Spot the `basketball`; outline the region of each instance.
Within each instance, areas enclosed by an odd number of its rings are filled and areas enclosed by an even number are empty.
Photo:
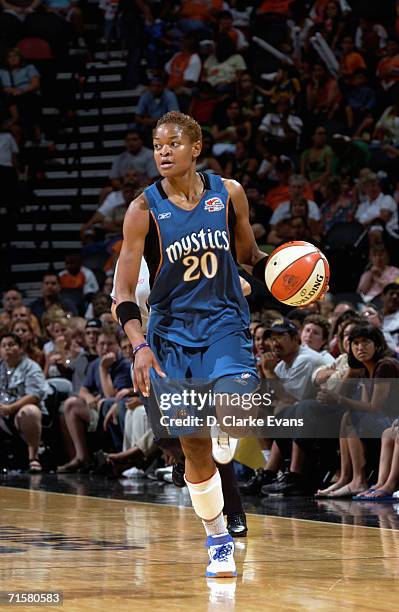
[[[267,287],[275,298],[284,304],[296,307],[308,305],[318,299],[328,286],[330,272],[328,261],[322,252],[312,244],[304,241],[292,241],[284,244],[273,251],[269,257],[265,271],[265,279]]]

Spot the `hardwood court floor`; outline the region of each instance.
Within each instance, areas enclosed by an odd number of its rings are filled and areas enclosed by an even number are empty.
[[[250,538],[238,543],[236,557],[240,577],[208,584],[203,575],[207,559],[202,529],[190,508],[169,506],[2,487],[0,491],[0,589],[8,591],[64,591],[63,610],[69,612],[158,610],[201,611],[304,610],[398,610],[399,592],[399,531],[358,526],[254,515],[249,516]],[[32,610],[25,606],[17,606],[23,610]],[[35,610],[51,608],[35,606]],[[0,610],[12,609],[1,605]]]

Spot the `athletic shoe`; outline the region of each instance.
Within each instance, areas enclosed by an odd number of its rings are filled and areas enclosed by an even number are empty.
[[[213,426],[211,429],[212,447],[212,454],[215,461],[221,464],[229,464],[233,459],[239,440],[231,437],[217,426]]]
[[[171,476],[171,480],[176,487],[180,488],[184,488],[186,485],[186,483],[184,479],[185,467],[184,463],[177,462],[173,464],[173,468]]]
[[[228,534],[218,536],[207,536],[206,545],[208,547],[209,561],[206,572],[206,577],[220,578],[227,577],[233,577],[237,575],[236,567],[234,559],[234,543],[233,538]]]
[[[240,537],[246,537],[248,530],[246,520],[246,514],[242,513],[227,515],[227,529],[230,535],[235,538]]]
[[[263,486],[271,484],[277,480],[277,473],[269,470],[265,470],[261,468],[255,471],[255,473],[247,482],[237,483],[241,494],[246,495],[257,495],[260,493]]]
[[[156,469],[155,472],[156,479],[159,481],[164,481],[164,476],[167,474],[171,474],[172,472],[172,466],[167,466],[165,467]]]
[[[301,496],[306,495],[306,491],[305,482],[303,476],[300,474],[288,471],[283,474],[278,480],[271,484],[262,486],[261,493],[266,496],[273,495],[294,496],[296,495]]]

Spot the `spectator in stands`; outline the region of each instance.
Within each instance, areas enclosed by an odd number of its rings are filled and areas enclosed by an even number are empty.
[[[376,124],[374,136],[385,144],[392,145],[389,149],[383,149],[395,156],[399,156],[399,100],[396,100],[394,104],[386,108]]]
[[[332,169],[333,152],[331,148],[327,143],[327,131],[323,126],[317,126],[312,137],[312,146],[304,151],[301,156],[301,173],[310,183],[315,190],[319,190],[322,182],[330,176]]]
[[[362,384],[361,399],[353,399],[331,390],[322,390],[322,401],[338,404],[349,411],[345,414],[342,421],[342,433],[340,437],[341,448],[343,442],[346,447],[341,454],[341,465],[339,485],[328,493],[327,497],[349,497],[367,490],[365,444],[364,439],[370,436],[380,437],[385,429],[391,426],[394,417],[397,413],[396,404],[397,389],[391,380],[399,378],[399,362],[392,358],[387,348],[383,334],[378,328],[361,324],[352,329],[349,339],[348,365],[353,370],[363,369],[365,378],[370,380]]]
[[[331,144],[334,154],[334,170],[336,175],[343,176],[348,176],[353,179],[357,178],[360,174],[361,170],[369,166],[370,158],[370,153],[368,145],[364,142],[358,140],[354,141],[348,136],[341,134],[334,134]]]
[[[270,221],[272,227],[281,221],[288,218],[292,215],[304,215],[315,221],[320,221],[320,211],[315,201],[304,199],[304,193],[306,182],[305,178],[301,175],[293,175],[289,178],[288,185],[288,189],[289,199],[280,203],[274,211]],[[304,209],[305,203],[306,201],[308,210]],[[301,208],[294,206],[299,203]]]
[[[75,303],[80,312],[84,305],[84,301],[90,301],[93,294],[99,291],[99,285],[93,271],[86,267],[82,266],[82,259],[80,253],[71,253],[65,256],[65,269],[58,274],[61,290],[61,297],[66,297]]]
[[[274,169],[278,183],[276,186],[271,188],[268,192],[265,199],[267,206],[274,211],[280,204],[289,200],[290,198],[290,189],[289,182],[294,170],[293,164],[289,158],[285,156],[281,156],[274,162]],[[303,197],[309,200],[313,200],[314,195],[310,185],[305,180],[305,185],[303,189]],[[268,153],[266,150],[264,156],[268,157]]]
[[[123,191],[124,188],[126,194],[128,190],[137,190],[140,186],[139,174],[133,170],[129,170],[122,180],[121,188],[116,191],[110,192],[96,211],[85,224],[83,224],[80,230],[80,234],[82,239],[86,234],[89,231],[95,226],[101,226],[107,216],[110,216],[113,210],[125,202],[125,197]]]
[[[38,363],[41,368],[43,368],[45,364],[45,358],[43,352],[39,347],[38,339],[34,332],[33,328],[29,321],[20,320],[13,323],[11,327],[11,331],[20,337],[22,342],[22,347],[27,357]]]
[[[250,152],[248,144],[241,139],[239,139],[236,144],[235,150],[233,154],[227,155],[220,159],[223,166],[223,176],[227,178],[233,178],[243,183],[246,175],[255,176],[258,165],[258,160]]]
[[[266,114],[263,118],[258,128],[257,143],[258,150],[263,154],[268,151],[278,156],[283,154],[286,155],[294,156],[298,146],[302,131],[303,123],[299,116],[291,113],[289,97],[281,95],[276,107],[276,112]]]
[[[223,8],[223,4],[222,0],[206,0],[199,2],[195,0],[182,0],[180,9],[178,25],[183,32],[190,35],[195,34],[202,37],[212,37],[212,28],[216,21],[217,16]]]
[[[8,129],[8,122],[0,115],[0,180],[2,185],[1,200],[1,204],[8,206],[8,214],[14,217],[18,210],[18,167],[17,156],[19,152],[18,146],[13,136]]]
[[[335,118],[341,104],[342,96],[336,79],[328,74],[327,70],[324,64],[317,62],[312,65],[311,79],[306,90],[306,95],[307,111],[312,114],[309,118],[309,122],[318,125],[324,125],[328,128],[328,122]]]
[[[86,44],[84,38],[84,27],[82,10],[71,0],[43,0],[43,3],[49,11],[54,13],[67,22],[71,24],[72,28],[77,39],[78,47],[85,48]]]
[[[377,68],[377,76],[381,85],[389,100],[393,103],[396,101],[399,79],[399,46],[397,40],[388,40],[384,49],[385,56],[380,61]]]
[[[391,496],[398,487],[399,481],[399,449],[398,422],[396,418],[392,425],[383,432],[381,442],[381,447],[380,458],[377,482],[366,491],[359,493],[355,498],[361,498],[361,501],[397,501],[399,495]]]
[[[382,294],[382,299],[383,319],[382,330],[387,337],[388,333],[391,340],[391,345],[395,345],[395,351],[398,352],[399,346],[399,284],[395,283],[390,283],[384,287]]]
[[[272,351],[265,353],[262,357],[261,366],[265,379],[273,381],[273,388],[279,399],[272,404],[279,413],[284,407],[292,405],[308,396],[312,389],[312,383],[311,378],[314,370],[318,367],[326,364],[324,357],[307,346],[301,346],[299,331],[293,322],[285,318],[280,318],[273,322],[266,334],[270,339]],[[293,443],[290,468],[278,482],[274,482],[283,460],[283,456],[286,452],[287,440],[280,440],[273,443],[271,455],[265,470],[262,492],[266,495],[270,493],[297,494],[304,491],[304,483],[302,473],[303,461],[299,447]]]
[[[86,313],[86,318],[89,316],[96,319],[100,319],[102,315],[106,313],[110,313],[111,309],[112,301],[110,295],[103,292],[98,292],[100,293],[95,294],[92,300],[91,304],[92,308],[91,309],[89,304],[90,314]]]
[[[35,334],[35,336],[39,338],[41,335],[40,325],[38,320],[36,316],[32,314],[31,309],[27,306],[22,304],[14,307],[12,312],[11,323],[13,324],[17,321],[24,321],[28,322],[31,326]]]
[[[340,4],[334,0],[326,3],[323,12],[323,18],[320,24],[320,28],[323,35],[332,50],[335,50],[345,27],[345,23]]]
[[[198,54],[196,42],[191,36],[183,36],[181,40],[181,50],[172,56],[165,66],[165,71],[168,75],[167,88],[172,91],[178,96],[190,96],[198,83],[201,72],[201,60]]]
[[[66,425],[75,448],[75,457],[66,464],[59,467],[57,471],[61,473],[69,473],[77,471],[89,463],[89,452],[86,437],[86,431],[95,432],[97,427],[102,399],[118,398],[118,393],[131,386],[130,367],[130,362],[121,356],[118,338],[116,332],[111,329],[101,331],[98,339],[97,348],[98,358],[89,365],[84,383],[79,391],[79,395],[67,399],[64,405],[64,412]]]
[[[307,346],[320,354],[320,356],[324,357],[326,365],[334,362],[334,359],[328,350],[328,344],[330,329],[330,325],[327,319],[317,314],[311,314],[304,319],[301,335],[301,341],[302,345]]]
[[[112,186],[114,190],[120,190],[123,183],[123,179],[130,171],[134,171],[137,182],[141,176],[143,181],[146,182],[150,179],[155,178],[158,174],[153,157],[152,151],[144,146],[140,134],[135,130],[131,130],[126,134],[125,141],[126,151],[117,156],[113,162],[109,177]]]
[[[260,323],[253,329],[253,347],[255,358],[258,361],[265,352],[266,351],[264,339],[264,335],[266,328],[264,324]]]
[[[369,234],[377,235],[382,237],[392,256],[393,263],[399,262],[399,238],[398,209],[397,205],[392,196],[385,194],[381,191],[380,183],[378,177],[374,174],[370,173],[363,179],[363,185],[366,195],[366,201],[360,204],[355,214],[356,220],[369,229]]]
[[[35,299],[30,305],[31,312],[41,321],[43,315],[48,308],[53,305],[59,305],[66,312],[70,312],[76,316],[78,313],[77,309],[73,302],[65,298],[60,297],[61,287],[58,277],[55,273],[47,272],[43,275],[42,286],[42,297]]]
[[[291,203],[287,214],[282,214],[281,220],[275,221],[276,218],[280,219],[281,215],[277,215],[279,208],[274,212],[270,220],[270,231],[267,240],[269,243],[277,246],[289,240],[309,238],[311,236],[313,242],[320,243],[320,223],[310,216],[310,206],[308,201],[303,198]],[[303,234],[301,238],[294,238],[301,230]]]
[[[296,76],[296,72],[294,68],[288,65],[282,64],[276,73],[271,73],[271,75],[264,75],[267,76],[267,80],[272,80],[272,86],[268,89],[264,89],[263,87],[257,86],[257,90],[268,99],[268,102],[274,111],[282,96],[288,98],[291,107],[294,108],[301,90],[300,82]]]
[[[151,78],[148,89],[139,97],[135,115],[135,121],[142,128],[144,133],[150,134],[159,118],[168,112],[173,111],[179,111],[179,106],[176,94],[172,91],[165,88],[164,78],[156,76]]]
[[[2,0],[0,4],[3,10],[8,13],[16,16],[20,21],[24,21],[25,17],[36,9],[40,4],[41,0]]]
[[[192,97],[188,113],[201,125],[203,129],[210,129],[213,123],[213,118],[215,109],[218,103],[218,99],[212,86],[205,81],[201,81],[196,91],[196,96]]]
[[[213,154],[212,149],[214,144],[214,140],[211,134],[207,131],[203,131],[202,136],[202,149],[200,154],[197,160],[197,171],[205,171],[207,170],[213,173],[221,175],[222,173],[222,168],[219,162]]]
[[[389,265],[389,253],[383,245],[375,245],[370,249],[369,258],[369,262],[365,271],[361,276],[357,289],[357,292],[361,294],[365,302],[371,301],[381,295],[384,287],[399,280],[399,268]]]
[[[235,45],[236,50],[240,52],[245,51],[248,47],[248,43],[243,33],[238,29],[234,27],[233,22],[233,18],[232,13],[228,10],[223,10],[218,14],[217,37],[228,35],[231,38]]]
[[[345,110],[348,126],[350,130],[360,129],[360,135],[362,135],[362,130],[373,125],[372,113],[376,106],[376,93],[368,83],[367,71],[364,69],[359,69],[355,71],[351,80],[351,84],[347,87],[345,95]]]
[[[239,103],[234,99],[228,98],[219,105],[215,112],[215,122],[212,128],[212,136],[217,144],[214,148],[215,154],[219,155],[227,151],[232,152],[235,150],[235,146],[229,147],[223,145],[232,145],[240,141],[246,143],[250,140],[252,132],[252,126],[250,122],[245,120],[240,110]]]
[[[341,181],[338,177],[330,176],[321,186],[321,193],[323,197],[323,202],[320,207],[320,212],[324,233],[328,232],[338,223],[350,223],[353,219],[353,205],[347,196],[342,193],[342,185]]]
[[[249,206],[249,215],[251,226],[257,241],[261,241],[266,238],[267,230],[271,216],[271,212],[269,208],[264,205],[264,198],[261,192],[261,188],[259,184],[253,181],[246,183],[245,187]]]
[[[23,58],[21,53],[17,47],[7,53],[5,69],[0,69],[0,83],[6,94],[10,96],[14,100],[18,110],[19,121],[25,137],[34,137],[35,141],[40,141],[41,136],[40,125],[41,105],[39,93],[40,83],[40,76],[36,68],[31,64],[24,65]]]
[[[119,475],[125,470],[134,467],[141,469],[146,469],[151,459],[157,451],[157,447],[154,442],[154,435],[150,426],[146,412],[141,400],[137,397],[133,397],[121,401],[116,404],[116,408],[120,410],[121,405],[125,407],[123,411],[123,447],[120,452],[106,454],[106,460],[112,469],[113,476]],[[115,419],[120,419],[122,415],[119,415],[117,410],[113,407],[107,414],[104,420],[104,427],[106,430],[112,418],[114,426],[117,422]]]
[[[44,404],[47,388],[44,376],[39,365],[27,357],[23,351],[21,338],[13,333],[8,333],[1,338],[0,345],[0,413],[5,431],[10,435],[20,435],[28,445],[29,463],[29,471],[34,474],[43,471],[38,456],[38,450],[41,437],[41,425],[42,413],[46,412]]]
[[[261,119],[263,115],[264,103],[264,99],[255,86],[252,75],[248,72],[243,72],[237,81],[236,98],[240,106],[241,112],[244,118],[249,121],[258,123]]]
[[[361,54],[355,50],[354,42],[352,36],[345,36],[341,41],[341,46],[342,54],[340,59],[341,69],[341,73],[345,83],[349,84],[353,83],[354,76],[357,71],[366,69],[366,64]]]
[[[59,311],[55,311],[53,308],[53,311],[49,313],[46,322],[47,323],[45,329],[47,337],[50,339],[44,344],[43,349],[44,354],[47,355],[54,351],[56,348],[57,339],[61,337],[63,342],[66,337],[69,326],[69,320],[64,316],[60,316]]]
[[[385,48],[388,35],[385,29],[382,25],[361,17],[355,32],[355,42],[356,48],[367,54],[367,56],[371,55],[377,55],[378,51]]]
[[[361,312],[362,319],[366,321],[369,324],[378,328],[382,330],[383,324],[383,316],[382,311],[372,304],[366,305]],[[388,348],[391,350],[393,354],[397,354],[397,347],[390,332],[384,331],[383,332]]]
[[[214,53],[207,58],[203,66],[203,79],[211,84],[219,94],[227,94],[234,94],[234,86],[241,73],[246,70],[246,64],[242,56],[237,52],[233,40],[227,35],[223,35],[218,38]]]
[[[15,308],[22,305],[22,294],[17,288],[12,288],[5,291],[3,295],[3,308],[6,313],[11,317],[14,309]]]

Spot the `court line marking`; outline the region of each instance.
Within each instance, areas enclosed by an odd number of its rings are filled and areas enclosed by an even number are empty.
[[[48,491],[43,490],[22,488],[13,486],[4,486],[0,484],[0,489],[12,489],[14,490],[44,494],[58,495],[76,497],[81,497],[87,499],[95,499],[105,501],[117,502],[135,504],[147,505],[158,507],[169,507],[188,510],[192,511],[192,507],[173,504],[139,501],[132,501],[119,499],[98,497],[99,496],[78,495],[71,493],[67,493]],[[298,521],[312,523],[318,523],[328,525],[334,525],[342,527],[350,527],[372,529],[380,531],[382,530],[390,532],[394,532],[399,531],[399,527],[396,529],[377,526],[361,525],[354,525],[350,523],[341,523],[317,520],[318,519],[308,519],[261,514],[253,513],[247,513],[248,515],[258,517]]]

